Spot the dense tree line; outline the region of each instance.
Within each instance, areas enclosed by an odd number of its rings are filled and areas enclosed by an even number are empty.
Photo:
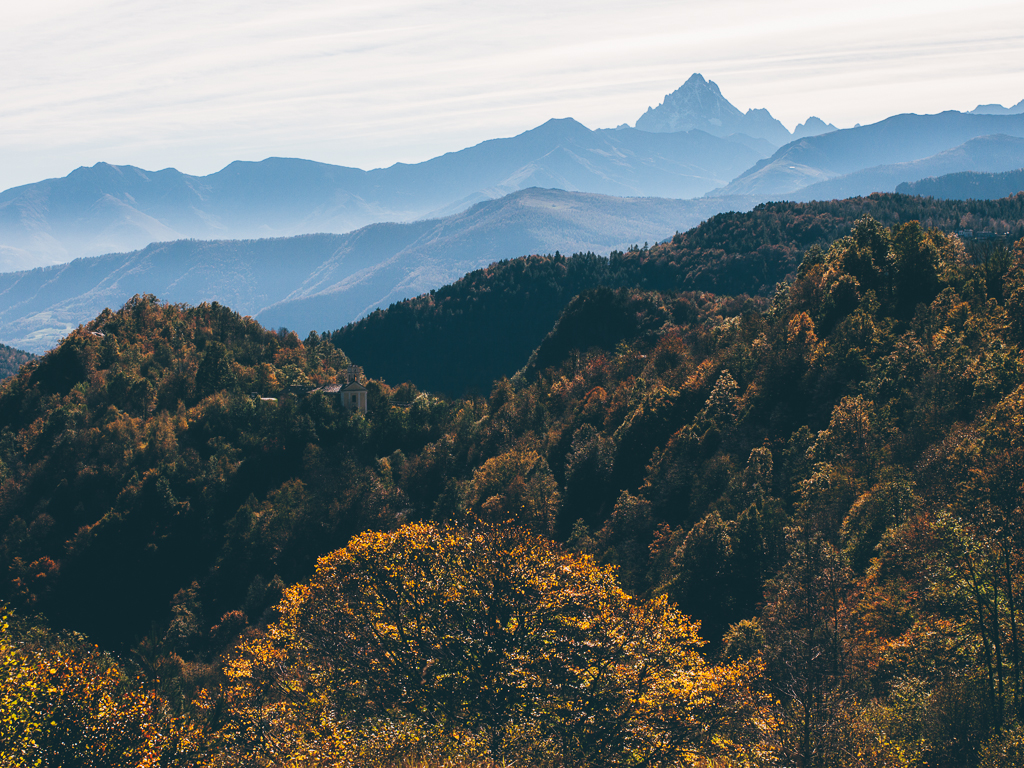
[[[583,291],[599,288],[640,288],[657,291],[704,291],[724,295],[771,296],[777,283],[793,278],[806,250],[814,245],[825,246],[848,233],[856,220],[868,214],[887,227],[918,219],[924,226],[949,232],[965,229],[1002,233],[1002,247],[1024,237],[1024,196],[992,201],[945,201],[890,194],[876,194],[866,198],[808,203],[779,202],[762,204],[749,213],[722,213],[665,243],[614,254],[608,260],[591,254],[536,256],[499,262],[424,296],[396,303],[332,334],[333,343],[349,352],[373,375],[392,381],[414,381],[423,389],[455,396],[486,393],[495,379],[513,375],[542,340],[570,300]],[[973,257],[986,259],[993,243],[967,241]]]
[[[754,298],[641,287],[597,287],[572,299],[522,370],[481,397],[446,400],[371,380],[368,414],[351,414],[321,393],[289,397],[289,387],[336,381],[349,362],[330,337],[268,332],[221,306],[174,307],[143,296],[73,333],[58,349],[24,369],[0,391],[0,522],[5,600],[122,651],[118,681],[142,697],[128,718],[166,764],[361,764],[419,754],[471,763],[547,754],[567,764],[636,765],[711,760],[727,765],[990,766],[1014,764],[1024,747],[1022,669],[1024,426],[1024,241],[976,255],[942,229],[861,217],[827,247],[808,246],[791,279]],[[11,669],[41,670],[49,644],[16,642],[5,653]],[[681,253],[681,241],[645,253]]]

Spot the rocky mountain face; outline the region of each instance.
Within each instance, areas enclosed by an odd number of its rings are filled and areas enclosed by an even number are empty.
[[[636,129],[659,133],[699,130],[718,136],[741,134],[766,140],[778,147],[791,141],[794,137],[784,125],[773,117],[767,109],[751,109],[743,113],[724,97],[717,83],[705,80],[701,74],[695,73],[677,90],[667,95],[661,105],[650,108],[636,122]],[[836,128],[815,117],[798,127],[797,138],[828,132]]]
[[[661,105],[650,108],[636,122],[636,129],[657,133],[669,133],[696,129],[721,137],[739,133],[765,139],[777,146],[790,141],[790,132],[765,110],[753,110],[743,113],[728,101],[714,82],[705,80],[702,75],[695,73],[677,90],[667,95]]]
[[[722,94],[716,83],[707,81],[699,74],[695,73],[677,90],[667,95],[659,107],[651,107],[636,121],[636,129],[662,133],[698,129],[719,135],[735,132],[734,128],[743,120],[743,113],[730,103]]]

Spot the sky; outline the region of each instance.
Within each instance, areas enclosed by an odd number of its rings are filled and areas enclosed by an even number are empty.
[[[742,110],[765,107],[790,129],[813,114],[842,128],[870,123],[901,112],[931,113],[992,103],[1010,106],[1024,99],[1024,4],[1017,0],[773,0],[520,0],[515,4],[459,0],[175,0],[6,0],[0,40],[0,190],[68,173],[100,161],[157,170],[171,166],[196,176],[211,173],[234,161],[284,155],[367,169],[421,161],[489,139],[515,135],[553,118],[572,117],[592,129],[630,124],[696,72],[717,83],[725,97]]]

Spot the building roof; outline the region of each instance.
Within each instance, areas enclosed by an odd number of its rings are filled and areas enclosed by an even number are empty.
[[[362,391],[364,392],[368,390],[357,381],[353,381],[340,389],[339,391],[344,392],[357,392]]]

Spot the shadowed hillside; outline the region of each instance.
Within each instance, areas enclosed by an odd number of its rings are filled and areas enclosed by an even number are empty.
[[[5,379],[16,374],[22,365],[36,358],[35,355],[4,345],[0,345],[0,380]]]
[[[915,219],[950,232],[963,228],[966,222],[980,230],[1003,231],[1009,242],[1024,235],[1024,198],[987,202],[946,202],[895,195],[873,195],[867,198],[813,203],[768,203],[748,213],[722,213],[663,244],[612,255],[610,261],[587,253],[573,256],[533,256],[494,264],[435,291],[376,312],[332,334],[333,341],[360,360],[370,374],[392,381],[410,380],[426,390],[458,395],[466,391],[488,392],[494,379],[519,371],[573,296],[598,287],[636,287],[664,291],[705,291],[726,295],[744,294],[770,296],[779,282],[792,278],[809,247],[825,245],[849,230],[857,219],[867,214],[888,225]]]

